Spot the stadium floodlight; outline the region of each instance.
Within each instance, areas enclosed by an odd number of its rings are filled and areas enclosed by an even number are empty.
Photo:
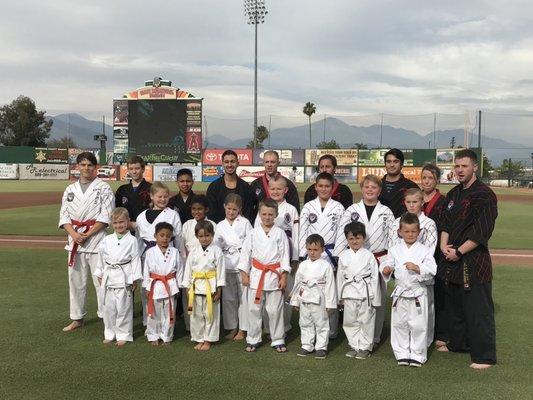
[[[254,111],[253,144],[253,148],[256,148],[257,125],[257,79],[258,71],[257,73],[258,35],[258,24],[264,23],[267,12],[264,0],[244,0],[244,15],[248,18],[247,23],[250,25],[254,25],[255,37],[255,52],[254,75]]]

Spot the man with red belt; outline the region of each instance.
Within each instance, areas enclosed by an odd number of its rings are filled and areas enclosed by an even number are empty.
[[[114,193],[108,184],[95,177],[97,162],[96,157],[91,152],[85,152],[78,155],[77,160],[77,167],[80,173],[79,180],[67,187],[63,195],[59,218],[59,227],[65,230],[68,235],[68,243],[65,248],[68,252],[68,265],[70,312],[71,323],[62,329],[66,332],[73,331],[83,325],[83,320],[87,312],[86,305],[88,274],[92,277],[97,294],[98,310],[98,316],[103,317],[102,302],[97,278],[93,275],[98,265],[98,251],[100,242],[105,236],[105,228],[109,225],[114,203]]]

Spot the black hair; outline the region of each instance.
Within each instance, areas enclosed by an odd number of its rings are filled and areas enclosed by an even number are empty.
[[[135,156],[131,156],[127,161],[127,165],[134,164],[140,164],[141,168],[144,169],[145,169],[146,165],[146,163],[143,158],[137,155],[133,155]]]
[[[195,227],[195,236],[199,236],[198,235],[201,230],[214,236],[214,227],[212,223],[210,221],[202,220],[203,221],[198,221]]]
[[[95,155],[93,153],[89,152],[83,152],[79,154],[76,159],[77,164],[80,164],[83,160],[87,160],[88,161],[92,164],[96,166],[98,163],[98,162]]]
[[[462,149],[455,153],[455,159],[468,158],[469,158],[474,162],[472,163],[476,164],[478,163],[478,159],[477,155],[473,150],[469,149]]]
[[[399,159],[402,165],[404,164],[404,155],[402,151],[396,148],[392,148],[394,149],[391,149],[384,154],[384,161],[386,162],[387,157],[388,155],[392,155],[398,159]]]
[[[330,160],[334,168],[338,167],[337,166],[337,160],[335,156],[328,154],[324,154],[326,155],[323,155],[319,158],[317,166],[319,166],[321,161],[324,160]]]
[[[354,236],[362,235],[364,239],[365,237],[366,239],[366,232],[365,225],[362,223],[358,221],[353,221],[355,222],[351,222],[344,227],[344,234],[346,238],[350,232]]]
[[[325,247],[325,242],[322,236],[318,234],[312,234],[308,236],[306,240],[306,245],[317,244],[321,247]]]
[[[320,172],[316,177],[316,178],[315,182],[318,183],[318,181],[322,179],[327,180],[331,183],[332,187],[334,183],[334,177],[330,174],[326,172]]]
[[[191,179],[193,178],[193,174],[191,170],[188,168],[182,168],[177,171],[176,179],[178,179],[183,175],[187,175],[191,177]]]
[[[437,182],[437,184],[440,180],[441,175],[441,171],[439,167],[432,163],[426,163],[422,169],[422,172],[427,171],[429,171],[435,178]]]
[[[164,229],[165,229],[169,230],[172,234],[174,233],[174,229],[172,225],[170,223],[166,222],[159,222],[155,227],[155,234]]]
[[[229,149],[224,151],[221,157],[221,160],[223,160],[225,156],[230,155],[234,156],[238,161],[238,156],[236,152],[233,150]]]
[[[417,215],[413,213],[405,212],[400,218],[400,223],[399,225],[401,229],[402,224],[410,225],[415,224],[420,228],[420,224],[419,219]]]
[[[209,204],[207,196],[199,194],[200,195],[194,195],[192,199],[191,200],[191,206],[194,204],[199,204],[205,207],[206,209],[209,208]]]

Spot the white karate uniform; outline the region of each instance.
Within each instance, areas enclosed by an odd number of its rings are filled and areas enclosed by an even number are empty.
[[[357,221],[361,222],[365,225],[366,237],[364,247],[375,254],[387,250],[388,243],[389,227],[394,222],[394,216],[391,210],[379,202],[376,205],[369,221],[367,215],[365,206],[363,200],[347,208],[341,220],[334,252],[337,255],[348,247],[346,238],[344,234],[344,228],[348,223]],[[374,337],[374,343],[378,344],[380,342],[386,311],[386,303],[384,300],[381,305],[376,310]],[[386,299],[387,285],[380,276],[381,299]],[[378,260],[378,264],[383,257],[383,256]]]
[[[197,342],[216,342],[219,340],[220,320],[220,302],[213,302],[212,307],[212,317],[211,322],[208,317],[207,289],[209,286],[212,296],[216,292],[217,288],[225,286],[225,277],[226,273],[224,259],[222,251],[218,246],[211,244],[204,250],[200,245],[193,247],[187,258],[183,279],[182,286],[192,291],[192,286],[194,281],[194,302],[190,322],[191,340]],[[194,278],[194,273],[206,273],[204,272],[216,271],[216,277],[207,279]]]
[[[70,224],[74,221],[82,222],[92,220],[109,225],[111,213],[114,207],[114,193],[107,183],[95,177],[84,193],[78,181],[69,185],[64,192],[59,217],[59,228],[63,228],[64,224]],[[70,308],[70,319],[79,320],[84,318],[86,314],[87,280],[87,274],[91,275],[93,279],[93,284],[96,290],[98,308],[97,313],[99,317],[103,319],[103,307],[97,279],[94,274],[98,264],[98,247],[101,241],[106,236],[105,229],[87,239],[84,243],[78,246],[74,265],[68,269]],[[68,252],[69,260],[75,242],[69,235],[67,244],[65,248]],[[78,228],[77,232],[83,232],[86,228]]]
[[[291,294],[290,304],[299,308],[299,322],[301,333],[301,338],[302,348],[308,351],[319,350],[327,350],[330,329],[329,324],[328,309],[332,309],[337,310],[337,300],[335,280],[333,269],[329,262],[321,258],[315,261],[305,260],[300,264],[296,274],[294,288]]]
[[[152,288],[152,282],[155,280],[150,277],[150,273],[166,276],[172,273],[176,274],[175,278],[172,278],[167,281],[169,288],[168,293],[162,281],[156,281],[153,286],[154,311],[154,315],[147,318],[147,324],[146,335],[149,342],[161,339],[165,342],[172,342],[174,326],[170,319],[175,317],[169,313],[169,304],[175,315],[175,295],[179,292],[178,283],[183,281],[183,266],[180,255],[177,249],[169,246],[164,254],[157,245],[145,251],[144,260],[143,283],[144,290],[149,293]]]
[[[243,331],[248,331],[248,288],[242,285],[240,274],[238,267],[242,246],[249,232],[253,229],[248,219],[242,216],[238,216],[231,224],[226,218],[217,224],[214,243],[221,248],[224,256],[226,272],[226,285],[223,290],[222,299],[222,311],[224,330],[230,330],[239,329]]]
[[[173,233],[174,237],[170,244],[179,250],[182,265],[184,265],[186,260],[185,255],[185,247],[182,238],[182,224],[178,213],[174,210],[167,207],[163,210],[161,212],[152,223],[149,223],[146,218],[146,210],[139,214],[136,220],[136,236],[139,242],[139,246],[141,251],[141,260],[143,264],[143,272],[144,268],[145,253],[149,247],[155,247],[155,228],[158,223],[163,222],[169,223],[174,229]],[[146,308],[147,304],[146,294],[144,291],[141,296],[142,305],[143,325],[146,326],[147,320]],[[185,323],[188,331],[188,315],[185,318]]]
[[[271,340],[271,346],[284,345],[284,330],[283,297],[282,291],[278,289],[279,279],[275,273],[269,271],[265,273],[263,292],[258,304],[254,303],[262,271],[252,266],[252,260],[255,259],[265,265],[280,263],[277,270],[280,274],[285,272],[290,273],[289,243],[286,234],[280,228],[273,226],[267,234],[261,226],[250,231],[242,247],[238,269],[248,274],[250,279],[250,283],[248,291],[249,321],[247,340],[247,344],[257,344],[261,342],[262,311],[265,307],[269,319]]]
[[[100,289],[103,297],[104,325],[104,336],[105,340],[133,341],[133,299],[131,287],[133,283],[142,279],[140,253],[137,240],[128,231],[121,239],[114,233],[107,236],[100,242],[99,263],[94,275],[102,280]]]
[[[182,231],[182,237],[185,247],[187,256],[192,251],[194,247],[201,245],[197,238],[195,234],[195,228],[198,221],[193,218],[193,219],[187,221],[183,224]],[[206,218],[205,220],[209,222],[216,228],[216,223]]]
[[[436,248],[438,240],[438,233],[436,225],[434,221],[422,212],[418,215],[420,226],[420,232],[417,241],[430,248],[434,253]],[[428,323],[428,348],[433,341],[434,335],[435,314],[434,297],[434,280],[432,277],[427,283]],[[400,218],[397,218],[391,226],[389,234],[389,248],[403,241],[398,232],[400,223]]]
[[[381,295],[378,264],[372,252],[364,248],[355,251],[349,248],[343,251],[339,257],[337,275],[337,287],[339,300],[344,302],[344,312],[343,327],[351,349],[372,351],[374,335],[376,308],[381,306]]]
[[[434,251],[420,243],[416,242],[409,247],[403,242],[390,248],[387,256],[380,265],[380,272],[387,266],[393,267],[396,285],[391,295],[393,302],[391,318],[391,344],[397,360],[403,359],[414,360],[424,364],[427,358],[428,311],[427,298],[427,283],[436,274],[437,266],[433,256]],[[420,275],[409,270],[404,266],[408,261],[417,265],[420,270]],[[384,279],[389,280],[390,276]]]

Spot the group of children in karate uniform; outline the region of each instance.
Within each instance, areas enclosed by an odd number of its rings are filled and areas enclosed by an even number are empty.
[[[236,340],[247,339],[246,352],[256,352],[262,341],[263,329],[269,330],[271,345],[277,352],[286,353],[285,336],[289,329],[292,309],[298,309],[301,334],[301,347],[297,356],[313,355],[320,359],[326,357],[329,339],[338,335],[339,309],[343,309],[343,327],[350,347],[345,356],[366,360],[380,339],[385,313],[386,282],[394,278],[396,285],[392,293],[391,344],[399,365],[421,366],[427,360],[427,348],[433,339],[432,280],[437,268],[433,256],[437,240],[436,225],[422,213],[423,198],[420,191],[409,189],[405,198],[408,213],[396,220],[389,208],[378,202],[382,180],[369,174],[361,184],[363,199],[347,209],[330,197],[335,180],[329,173],[320,173],[316,179],[317,198],[305,204],[300,214],[284,198],[288,186],[284,177],[270,178],[269,197],[260,203],[254,226],[240,214],[243,205],[239,194],[228,194],[224,206],[226,218],[216,225],[207,219],[208,204],[205,196],[195,196],[191,206],[193,218],[182,225],[178,213],[168,207],[169,189],[161,183],[154,183],[151,188],[152,207],[140,214],[135,223],[129,222],[126,208],[117,208],[110,214],[114,232],[101,241],[98,268],[94,274],[102,285],[105,344],[115,340],[121,345],[133,339],[133,292],[137,284],[142,285],[143,320],[148,341],[155,345],[172,342],[176,309],[176,295],[181,292],[187,327],[198,350],[209,350],[213,342],[219,341],[221,310],[226,337]]]

